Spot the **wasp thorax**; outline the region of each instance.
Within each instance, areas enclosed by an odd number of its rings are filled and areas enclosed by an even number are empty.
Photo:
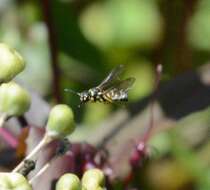
[[[91,88],[90,90],[89,88],[88,94],[89,92],[89,96],[94,97],[96,97],[98,94],[98,89],[96,88]]]

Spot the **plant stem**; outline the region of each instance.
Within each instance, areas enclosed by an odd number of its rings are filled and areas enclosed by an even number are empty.
[[[18,141],[15,136],[14,136],[9,132],[11,131],[9,131],[5,128],[0,128],[0,134],[9,145],[13,148],[17,148],[18,144]]]
[[[68,140],[67,139],[63,139],[60,144],[60,145],[55,154],[41,169],[42,170],[38,170],[40,171],[30,179],[29,182],[31,184],[39,177],[49,168],[52,163],[53,162],[59,157],[63,155],[69,150],[69,146],[70,144]]]
[[[52,141],[52,138],[47,135],[45,135],[38,145],[30,152],[28,156],[26,156],[16,168],[14,168],[12,172],[18,172],[18,170],[24,166],[24,164],[25,160],[32,159],[42,148],[50,142]]]
[[[42,8],[43,14],[47,28],[48,32],[48,38],[50,49],[51,58],[51,62],[53,78],[53,83],[52,81],[53,87],[53,93],[55,98],[57,102],[61,102],[60,87],[60,70],[58,64],[58,51],[56,37],[55,32],[56,34],[56,32],[53,26],[53,21],[51,7],[52,9],[51,1],[49,0],[43,0],[42,3]]]
[[[11,147],[16,148],[18,144],[18,141],[7,129],[3,128],[3,126],[5,122],[7,119],[8,118],[6,113],[2,113],[0,117],[0,137],[1,135],[4,139]]]
[[[159,88],[162,72],[162,65],[160,64],[158,64],[156,68],[156,75],[155,86],[154,91],[151,102],[150,107],[150,119],[148,128],[147,128],[145,133],[143,137],[143,142],[147,142],[150,136],[150,134],[154,126],[154,106],[157,93]]]
[[[0,128],[2,128],[7,118],[7,114],[6,113],[2,113],[0,117]]]
[[[54,159],[54,158],[51,160],[42,167],[40,171],[39,169],[39,172],[29,180],[30,185],[31,184],[39,177],[49,168],[51,164]]]

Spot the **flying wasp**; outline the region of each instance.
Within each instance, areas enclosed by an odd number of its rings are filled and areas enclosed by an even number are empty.
[[[65,89],[65,91],[70,92],[77,94],[80,98],[81,103],[92,102],[106,102],[110,103],[128,101],[128,91],[132,86],[135,81],[135,77],[131,77],[123,80],[120,80],[119,76],[122,72],[124,68],[124,65],[118,65],[117,67],[113,69],[103,81],[97,86],[85,91],[80,92],[76,92],[70,89]]]

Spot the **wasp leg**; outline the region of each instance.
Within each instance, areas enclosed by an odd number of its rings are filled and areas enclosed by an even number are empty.
[[[113,101],[110,97],[105,94],[106,95],[103,95],[104,100],[105,100],[110,103],[113,103]]]

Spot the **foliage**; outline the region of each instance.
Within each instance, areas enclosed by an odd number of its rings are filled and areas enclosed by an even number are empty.
[[[203,190],[210,190],[209,117],[209,73],[210,27],[209,23],[210,9],[210,0],[169,1],[163,0],[106,0],[102,1],[56,0],[44,0],[40,1],[28,0],[1,0],[0,5],[0,98],[1,126],[0,135],[5,141],[1,141],[0,152],[0,165],[9,171],[16,166],[18,161],[29,157],[20,157],[16,152],[26,153],[25,147],[33,152],[30,159],[37,155],[38,174],[37,179],[45,181],[46,189],[50,189],[55,183],[63,173],[76,179],[78,188],[84,188],[86,170],[99,167],[100,184],[93,188],[104,189],[104,180],[107,189],[123,189],[186,190],[190,189]],[[133,88],[129,90],[129,102],[123,105],[94,103],[82,105],[79,109],[80,100],[77,95],[65,92],[66,87],[78,92],[97,86],[114,66],[124,64],[126,69],[121,78],[131,77],[137,78]],[[163,64],[163,73],[161,77],[161,86],[157,84],[159,80],[155,69],[158,64]],[[13,164],[9,167],[4,165],[1,159],[4,155],[12,160],[6,159]],[[30,183],[36,188],[37,181],[29,180],[35,176],[32,172],[28,178]],[[32,130],[44,136],[37,139]],[[96,184],[95,176],[90,178],[91,185]],[[50,148],[57,151],[52,157],[49,152]],[[48,181],[50,170],[54,178]],[[39,115],[42,115],[42,122],[38,124]],[[0,175],[16,175],[12,172]],[[8,151],[7,143],[13,147]],[[17,123],[12,125],[10,118]],[[37,97],[42,103],[35,102]],[[42,149],[44,154],[37,154]],[[41,125],[40,128],[31,125]],[[67,138],[70,144],[65,144]],[[88,141],[87,145],[81,142]],[[9,151],[13,154],[8,156]],[[37,146],[33,145],[42,142]]]

